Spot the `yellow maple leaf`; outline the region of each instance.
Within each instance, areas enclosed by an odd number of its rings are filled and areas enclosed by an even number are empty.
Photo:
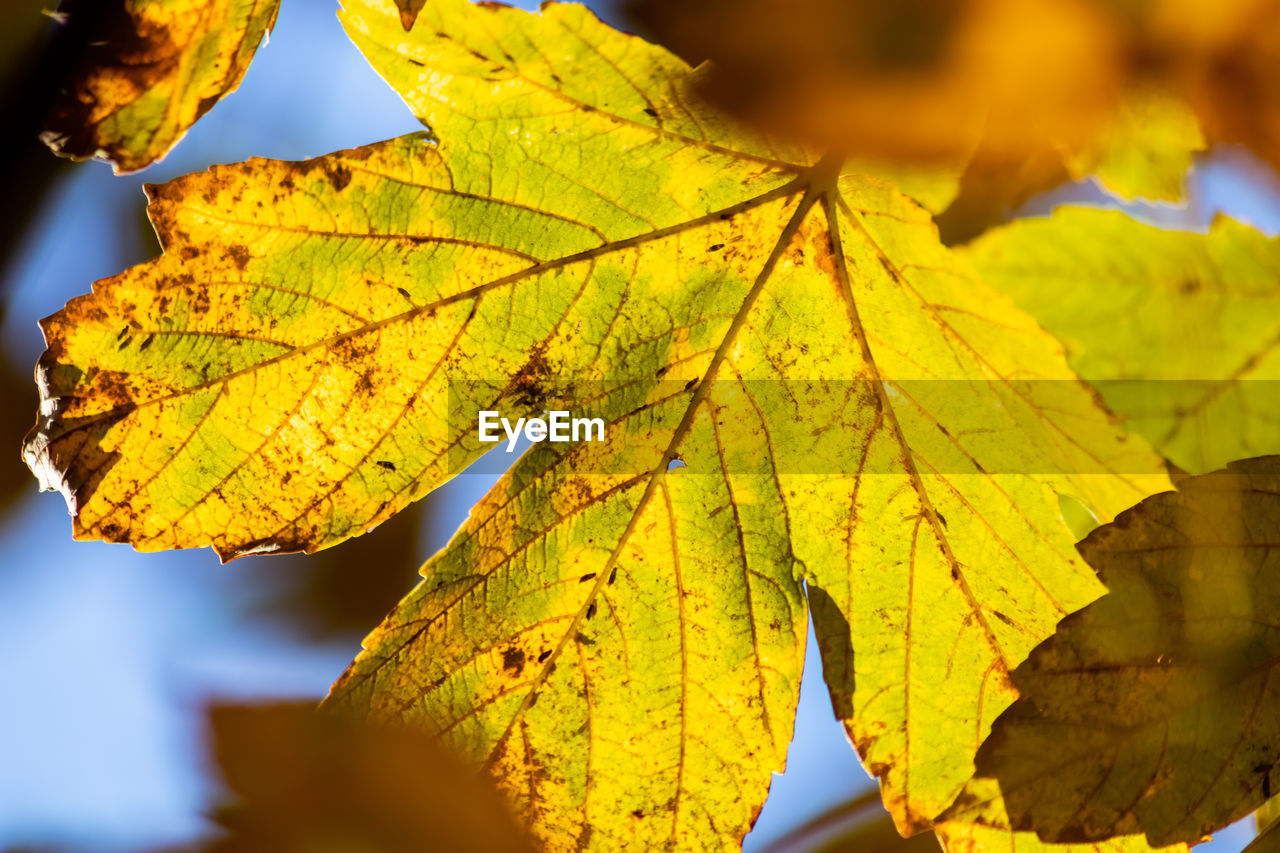
[[[142,550],[211,545],[222,555],[324,548],[369,529],[483,455],[477,412],[532,417],[553,401],[603,419],[607,441],[537,445],[496,485],[335,688],[329,705],[427,727],[497,775],[547,846],[732,848],[750,827],[791,737],[810,604],[835,706],[904,832],[926,828],[966,780],[987,726],[1015,696],[1006,674],[1062,617],[1102,592],[1059,514],[1059,493],[1075,496],[1103,520],[1167,484],[1156,456],[1122,432],[1070,370],[1055,340],[939,243],[929,213],[889,183],[842,162],[747,131],[697,98],[699,70],[571,5],[548,5],[539,16],[454,0],[427,3],[408,31],[393,0],[350,0],[342,15],[349,34],[431,131],[297,164],[253,159],[149,189],[164,256],[101,283],[45,322],[42,417],[25,450],[32,468],[70,501],[78,537],[130,542]]]

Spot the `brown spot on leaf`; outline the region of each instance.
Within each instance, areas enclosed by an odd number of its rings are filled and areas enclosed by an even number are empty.
[[[332,346],[332,356],[336,362],[355,365],[362,364],[375,355],[378,348],[378,342],[370,334],[359,334],[343,338]]]
[[[124,541],[128,531],[120,525],[108,521],[97,528],[97,532],[100,533],[104,540],[110,542],[119,542]]]
[[[348,168],[340,163],[337,163],[326,169],[327,175],[330,183],[336,191],[340,192],[348,186],[352,178],[352,173]]]
[[[198,104],[196,114],[197,118],[202,117],[217,103],[221,96],[219,95],[212,95],[200,100]]]
[[[545,408],[545,403],[550,395],[547,382],[553,372],[545,356],[545,345],[539,345],[532,350],[526,362],[518,371],[512,382],[512,395],[515,403],[522,407],[538,410]]]
[[[226,252],[238,269],[243,271],[247,265],[250,257],[248,249],[242,245],[234,245],[227,248]]]
[[[525,653],[518,648],[513,647],[503,651],[503,669],[515,676],[519,676],[523,669],[525,661]]]

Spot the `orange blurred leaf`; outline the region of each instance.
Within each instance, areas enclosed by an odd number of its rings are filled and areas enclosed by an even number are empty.
[[[892,3],[864,0],[630,0],[630,13],[685,57],[713,60],[704,82],[705,93],[722,106],[765,127],[815,144],[865,155],[931,162],[972,150],[981,136],[989,148],[1013,156],[1042,146],[1045,137],[1068,143],[1089,139],[1115,106],[1126,77],[1124,35],[1104,9],[1089,0],[1045,0],[1033,4],[1011,0],[910,0]]]
[[[457,763],[454,758],[420,732],[402,727],[385,727],[315,712],[307,705],[291,704],[270,706],[215,706],[210,713],[217,760],[235,797],[234,804],[221,810],[216,818],[231,833],[211,846],[221,853],[341,851],[450,851],[454,853],[522,853],[533,849],[492,786]]]

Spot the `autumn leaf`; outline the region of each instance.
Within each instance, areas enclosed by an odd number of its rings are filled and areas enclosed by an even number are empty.
[[[1211,471],[1234,459],[1280,452],[1280,318],[1280,241],[1221,216],[1207,234],[1161,230],[1112,211],[1060,208],[1050,218],[1019,221],[985,235],[965,252],[984,279],[1009,295],[1063,341],[1072,367],[1100,390],[1110,408],[1128,419],[1129,426],[1179,467],[1194,474]]]
[[[1269,712],[1278,700],[1273,682],[1280,650],[1273,618],[1277,605],[1276,533],[1280,530],[1280,456],[1235,462],[1224,471],[1183,480],[1177,491],[1155,495],[1090,535],[1079,548],[1110,590],[1106,596],[1066,619],[1012,674],[1021,697],[997,720],[977,759],[978,775],[944,817],[1004,822],[1054,842],[1105,839],[1117,833],[1144,832],[1153,844],[1193,842],[1251,812],[1269,798],[1280,767],[1280,735]],[[1009,814],[992,815],[985,807],[998,788]]]
[[[32,467],[70,500],[77,537],[128,541],[141,549],[211,545],[222,555],[328,547],[374,526],[478,458],[477,409],[528,417],[555,403],[605,419],[607,441],[534,447],[494,488],[333,690],[329,708],[416,723],[498,777],[545,845],[734,847],[751,825],[790,742],[810,603],[833,700],[902,830],[925,829],[965,782],[987,726],[1015,696],[1006,674],[1065,615],[1102,593],[1059,514],[1059,493],[1074,496],[1103,519],[1168,485],[1158,457],[1122,433],[1067,366],[1056,342],[939,244],[929,213],[884,181],[744,130],[696,98],[699,73],[662,50],[609,29],[578,5],[548,5],[540,16],[449,0],[424,5],[408,33],[393,1],[352,2],[342,12],[349,34],[431,131],[298,164],[253,159],[149,189],[164,256],[106,281],[45,322],[42,419],[25,450]]]
[[[971,456],[961,476],[934,443],[971,403],[996,419],[991,376],[1068,376],[1036,329],[962,273],[936,242],[925,214],[885,187],[850,175],[823,191],[821,170],[804,173],[784,204],[736,220],[727,232],[694,219],[688,229],[695,247],[736,247],[757,265],[718,284],[716,304],[729,307],[714,329],[693,328],[705,351],[678,349],[617,359],[603,375],[695,380],[663,415],[615,404],[610,429],[651,452],[651,465],[639,474],[583,477],[574,470],[599,471],[592,448],[528,455],[477,509],[454,543],[423,570],[428,579],[369,640],[369,650],[335,689],[333,704],[419,721],[491,765],[549,840],[580,837],[604,845],[623,837],[646,843],[740,838],[763,796],[763,779],[780,765],[792,715],[803,622],[798,578],[807,579],[835,697],[904,827],[924,826],[966,759],[953,751],[974,732],[957,708],[997,708],[1008,698],[999,674],[1036,627],[1035,602],[1060,594],[1068,608],[1092,594],[1092,579],[1050,542],[1066,540],[1044,480],[988,477]],[[671,106],[691,99],[669,81],[688,77],[635,40],[620,40],[571,7],[550,6],[541,19],[442,4],[429,6],[407,37],[381,12],[353,4],[347,18],[353,38],[440,138],[442,155],[472,163],[479,190],[517,176],[488,170],[522,149],[520,178],[555,200],[562,184],[539,167],[564,155],[554,138],[597,126],[627,148],[641,144],[633,125],[662,123],[647,135],[647,150],[676,134],[723,149],[742,148],[752,140],[704,116],[695,124]],[[791,477],[771,472],[758,447],[764,433],[774,450],[811,424],[776,405],[727,417],[738,384],[809,376],[877,379],[983,378],[928,402],[905,399],[898,412],[883,385],[834,416],[848,442],[843,454],[876,476]],[[979,560],[1007,568],[978,605],[961,566]],[[1117,448],[1115,435],[1065,381],[1063,405]],[[613,191],[650,178],[616,174],[623,161],[611,158],[599,187]],[[1041,424],[1055,406],[1024,398],[1009,404]],[[707,182],[686,167],[664,186],[669,193]],[[735,455],[734,423],[746,423],[754,459]],[[574,356],[551,341],[541,352],[549,364],[574,364]],[[855,306],[854,281],[877,325],[867,332]],[[912,633],[910,619],[927,611],[935,621],[930,632]],[[556,73],[560,56],[574,57],[578,76]],[[914,438],[920,460],[899,455]],[[996,441],[970,453],[997,457]],[[1035,579],[1021,573],[1019,560],[1037,566]],[[673,451],[687,466],[667,471]],[[1019,430],[1015,446],[1036,441]],[[574,153],[575,167],[597,160]]]
[[[102,0],[104,8],[90,8],[87,1],[64,2],[59,11],[70,17],[93,14],[98,31],[90,36],[91,44],[70,77],[71,82],[54,106],[42,138],[58,154],[75,159],[95,157],[111,161],[117,173],[139,170],[163,157],[207,110],[238,86],[260,42],[275,23],[280,0]]]
[[[465,853],[531,853],[534,849],[493,787],[420,732],[403,727],[384,727],[319,715],[307,704],[252,706],[219,705],[211,708],[210,716],[217,763],[233,796],[215,815],[227,833],[207,846],[218,853],[308,853],[319,850],[413,853],[429,849]]]

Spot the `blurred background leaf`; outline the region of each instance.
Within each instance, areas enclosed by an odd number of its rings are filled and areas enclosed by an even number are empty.
[[[1245,145],[1276,167],[1280,160],[1280,0],[1228,0],[1213,4],[1187,0],[1054,0],[1030,4],[1006,0],[627,0],[624,8],[635,26],[695,62],[710,58],[715,64],[704,73],[702,90],[713,101],[770,132],[862,157],[916,164],[968,161],[957,200],[938,218],[946,243],[962,242],[1005,219],[1033,195],[1068,180],[1092,176],[1110,192],[1125,200],[1179,201],[1193,155],[1212,143]]]
[[[1280,663],[1280,633],[1273,621],[1280,603],[1280,456],[1235,461],[1225,470],[1181,480],[1177,490],[1152,496],[1093,532],[1077,547],[1109,590],[1101,599],[1061,620],[1054,635],[1039,645],[1011,674],[1021,697],[998,717],[976,757],[976,774],[940,819],[974,820],[998,827],[1034,830],[1042,840],[1055,843],[1100,842],[1118,834],[1144,833],[1153,846],[1197,842],[1262,806],[1280,781],[1280,726],[1272,712],[1280,697],[1274,676]]]
[[[418,581],[417,567],[421,563],[423,524],[430,517],[431,499],[414,503],[377,528],[376,535],[362,536],[344,543],[340,549],[329,549],[310,555],[296,554],[244,558],[247,575],[261,574],[259,598],[251,607],[254,614],[287,627],[306,642],[358,641],[391,610]]]
[[[1060,206],[1051,217],[1014,222],[981,236],[965,252],[983,279],[1010,296],[1064,344],[1072,369],[1098,389],[1108,406],[1167,459],[1191,474],[1208,473],[1235,459],[1280,453],[1280,241],[1232,219],[1217,217],[1208,234],[1157,228],[1117,212]]]
[[[418,731],[403,727],[386,727],[315,712],[310,704],[263,706],[215,706],[210,713],[217,762],[232,795],[232,801],[217,811],[216,819],[229,833],[208,846],[217,853],[316,853],[322,851],[389,853],[439,850],[454,853],[532,853],[533,848],[497,792],[484,778],[468,770],[444,749]]]
[[[1110,195],[1130,201],[1141,199],[1151,202],[1180,202],[1185,198],[1187,177],[1192,167],[1194,154],[1207,146],[1195,115],[1180,101],[1157,89],[1128,94],[1094,137],[1066,146],[1047,138],[1021,152],[1009,152],[982,140],[967,163],[955,199],[936,217],[943,240],[949,244],[965,243],[994,225],[1008,220],[1030,198],[1066,182],[1092,178]]]
[[[972,150],[982,136],[993,150],[1015,153],[1041,144],[1042,136],[1061,141],[1086,141],[1114,107],[1124,82],[1124,40],[1110,19],[1088,0],[1047,0],[1033,4],[1009,0],[853,0],[631,0],[626,7],[634,19],[686,58],[713,60],[703,89],[712,100],[774,132],[803,139],[819,147],[912,162],[934,161]]]
[[[893,853],[938,853],[940,846],[935,836],[929,831],[904,839],[898,832],[889,813],[882,807],[878,789],[872,789],[838,804],[793,829],[763,849],[762,853]]]

